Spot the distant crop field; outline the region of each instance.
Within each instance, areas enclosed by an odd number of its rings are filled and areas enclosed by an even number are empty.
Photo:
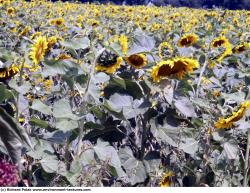
[[[21,0],[0,0],[0,186],[60,187],[69,186],[75,187],[84,186],[92,187],[101,186],[126,187],[133,186],[145,187],[214,186],[249,186],[250,110],[250,11],[241,10],[176,8],[169,6],[162,7],[150,6],[120,6],[109,4],[103,5],[35,0],[28,2]]]

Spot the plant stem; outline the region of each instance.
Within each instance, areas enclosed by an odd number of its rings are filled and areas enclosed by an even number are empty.
[[[197,85],[196,93],[196,97],[198,97],[199,93],[199,90],[201,82],[202,77],[205,71],[208,64],[208,62],[205,62],[201,70]]]
[[[24,70],[23,72],[24,64],[24,60],[22,60],[22,65],[21,66],[19,80],[18,85],[19,87],[22,86],[23,82],[23,76]],[[19,103],[20,93],[17,94],[16,103],[16,121],[19,122],[19,111],[18,107]]]
[[[247,144],[245,157],[244,168],[244,173],[243,186],[246,187],[248,186],[248,177],[249,163],[249,159],[250,143],[250,128],[248,128],[247,139]]]
[[[145,148],[147,137],[147,126],[143,116],[141,115],[140,114],[140,118],[142,122],[142,133],[141,148],[140,155],[140,159],[143,160],[145,152]]]
[[[85,92],[83,96],[83,102],[85,102],[86,104],[87,100],[88,92],[91,81],[91,79],[94,75],[95,71],[95,65],[96,67],[97,60],[100,55],[105,49],[101,49],[103,50],[100,50],[99,54],[96,56],[94,61],[93,62],[92,68],[90,74],[88,78],[86,87]],[[78,142],[76,155],[79,159],[80,153],[81,155],[82,140],[83,136],[83,132],[84,126],[82,128],[79,123],[78,126],[79,124],[78,130],[79,134],[78,135]]]
[[[78,139],[77,150],[76,155],[78,159],[81,153],[82,147],[83,130],[83,129],[80,125],[79,123],[78,132],[79,132],[78,135]]]

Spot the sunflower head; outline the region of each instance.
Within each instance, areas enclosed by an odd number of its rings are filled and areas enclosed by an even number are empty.
[[[213,48],[216,48],[222,46],[224,46],[229,43],[228,39],[223,36],[221,37],[220,37],[213,39],[211,43],[210,42],[210,46]]]
[[[229,41],[229,40],[222,36],[222,37],[215,38],[210,44],[210,47],[214,48],[223,49],[223,51],[220,55],[216,57],[217,62],[219,62],[219,63],[226,57],[232,54],[232,47]]]
[[[25,27],[19,34],[19,36],[25,36],[31,29],[31,27],[29,26],[25,26]]]
[[[239,54],[249,49],[250,49],[250,43],[245,43],[238,45],[233,48],[232,51],[233,53],[238,54]]]
[[[155,66],[151,69],[151,76],[154,82],[160,82],[160,79],[166,77],[172,76],[176,76],[180,79],[182,79],[184,74],[192,72],[194,68],[198,68],[199,67],[199,63],[196,60],[187,58],[173,58],[175,59],[170,59],[165,61],[161,61]]]
[[[49,25],[54,25],[59,27],[63,25],[64,23],[64,19],[62,18],[57,18],[55,19],[51,19],[49,23],[51,24]]]
[[[45,36],[41,36],[37,37],[34,43],[31,48],[30,53],[30,57],[34,64],[36,65],[40,64],[39,63],[43,58],[48,47],[48,43]]]
[[[14,76],[19,72],[19,68],[15,65],[12,65],[9,67],[0,68],[0,82],[4,81],[8,79],[9,79]]]
[[[198,38],[195,34],[188,34],[186,35],[185,35],[178,40],[178,47],[187,47],[191,46],[197,42]]]
[[[55,36],[50,36],[52,37],[48,38],[47,47],[46,51],[47,51],[51,50],[49,49],[52,48],[55,43],[56,45],[57,39]]]
[[[169,187],[171,183],[171,176],[173,176],[173,173],[172,172],[169,172],[165,173],[162,177],[162,178],[159,183],[159,186],[162,187]]]
[[[143,54],[135,54],[131,55],[127,57],[125,57],[125,61],[130,65],[133,66],[133,67],[138,69],[144,67],[147,63],[147,59],[145,55]]]
[[[101,71],[105,72],[109,74],[111,74],[115,72],[117,68],[119,68],[122,62],[122,58],[113,53],[109,51],[105,50],[99,57],[97,60],[97,63],[95,69],[97,71]]]
[[[13,15],[15,13],[15,9],[12,7],[7,8],[7,12],[6,10],[7,15]]]
[[[159,46],[158,51],[159,56],[161,59],[165,59],[172,55],[173,54],[173,50],[171,45],[166,42],[162,42]]]
[[[233,126],[235,122],[239,121],[245,114],[246,111],[249,106],[250,106],[248,101],[245,102],[240,105],[240,106],[239,110],[235,112],[231,113],[233,114],[231,115],[227,118],[222,118],[224,117],[219,118],[219,120],[214,124],[215,128],[219,129],[228,128],[232,127]]]

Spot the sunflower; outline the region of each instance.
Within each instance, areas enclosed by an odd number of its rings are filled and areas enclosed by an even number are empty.
[[[243,52],[249,49],[250,49],[250,43],[244,43],[236,46],[232,49],[233,53],[238,54]]]
[[[172,55],[173,51],[172,46],[166,42],[162,42],[159,46],[158,51],[159,57],[162,59],[164,59],[171,55]]]
[[[232,113],[232,115],[227,118],[222,118],[224,117],[219,118],[219,120],[214,124],[215,128],[220,129],[233,127],[232,126],[235,124],[233,123],[238,121],[244,116],[247,109],[250,108],[250,100],[247,101],[243,102],[242,102],[238,111]]]
[[[232,54],[232,48],[230,43],[228,43],[229,44],[226,44],[222,47],[224,48],[224,52],[217,58],[217,62],[219,62],[219,63],[226,57]]]
[[[185,35],[178,40],[178,47],[185,47],[183,46],[187,47],[191,46],[197,42],[198,38],[195,34],[188,34],[186,35]]]
[[[169,187],[171,183],[171,181],[170,177],[174,175],[173,174],[172,172],[169,172],[165,173],[159,183],[159,186],[162,187]]]
[[[15,65],[13,65],[9,67],[0,68],[0,82],[1,82],[10,78],[14,76],[19,72],[19,68]]]
[[[7,8],[7,12],[6,10],[7,15],[13,16],[15,12],[15,9],[12,7]]]
[[[36,39],[34,38],[38,37],[42,35],[41,32],[36,32],[29,37],[32,39]]]
[[[57,41],[57,38],[55,36],[51,36],[53,37],[48,38],[47,47],[46,51],[49,51]]]
[[[42,36],[38,36],[40,37],[37,37],[34,43],[31,48],[30,55],[30,56],[32,60],[35,65],[38,65],[39,63],[43,58],[45,54],[46,50],[48,47],[48,43],[46,39],[46,37]]]
[[[117,68],[119,68],[122,62],[122,57],[117,56],[117,55],[106,50],[98,57],[97,62],[95,69],[97,71],[101,71],[105,72],[109,74],[111,74],[115,72]]]
[[[213,39],[211,43],[210,42],[210,47],[215,48],[221,48],[221,46],[224,50],[223,53],[218,56],[216,60],[220,63],[225,57],[231,55],[232,53],[232,47],[228,39],[223,36],[221,37],[220,37]]]
[[[155,66],[151,69],[151,76],[154,82],[160,82],[161,77],[176,76],[180,79],[182,79],[184,73],[188,73],[192,72],[194,68],[198,68],[199,67],[199,63],[196,60],[188,58],[173,58],[175,59],[170,59],[165,61],[161,61]]]
[[[133,66],[133,67],[138,69],[144,67],[147,63],[147,59],[145,55],[143,54],[135,54],[131,55],[127,57],[125,57],[125,61],[130,65]]]
[[[225,46],[226,44],[230,44],[229,43],[228,39],[223,36],[221,37],[220,37],[213,39],[211,43],[210,42],[210,47],[215,48],[222,46]]]
[[[98,20],[92,19],[88,19],[90,20],[87,20],[88,25],[90,25],[94,28],[98,26],[99,26],[100,22]]]
[[[73,58],[70,56],[70,55],[62,53],[63,54],[61,54],[55,59],[58,60],[65,60]]]
[[[53,82],[51,79],[47,79],[49,80],[45,80],[44,83],[44,87],[47,92],[50,90]]]
[[[50,25],[54,25],[59,27],[63,25],[64,23],[64,19],[62,18],[58,18],[50,20],[49,24],[50,22]]]
[[[19,33],[19,36],[25,36],[31,29],[31,27],[29,26],[25,26],[23,30]]]
[[[127,53],[128,45],[128,39],[125,35],[121,35],[118,40],[122,50],[123,55],[125,55]]]

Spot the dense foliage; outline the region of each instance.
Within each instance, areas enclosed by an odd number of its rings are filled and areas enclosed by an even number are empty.
[[[21,0],[0,0],[0,154],[1,158],[0,167],[1,171],[0,186],[21,184],[28,186],[204,186],[248,186],[249,182],[250,112],[250,61],[249,57],[250,41],[250,11],[233,11],[221,9],[206,10],[200,9],[146,6],[124,6],[53,2],[39,0],[28,2]],[[19,178],[15,167],[15,163],[19,171]],[[7,182],[4,175],[9,177]]]

